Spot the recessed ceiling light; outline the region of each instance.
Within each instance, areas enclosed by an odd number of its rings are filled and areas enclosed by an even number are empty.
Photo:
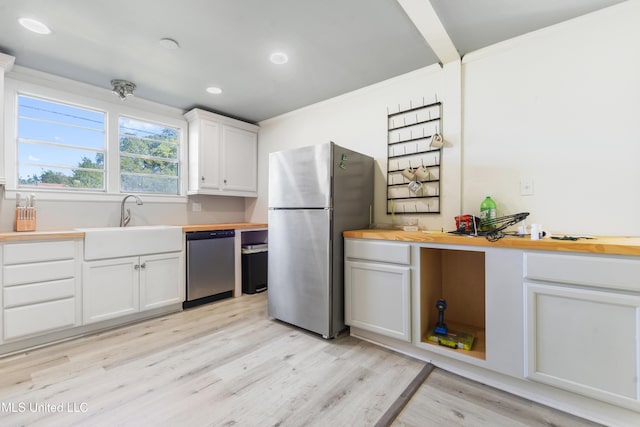
[[[159,41],[159,42],[162,47],[169,50],[174,50],[179,48],[179,46],[178,42],[172,39],[168,38],[164,38]]]
[[[270,61],[275,64],[280,65],[284,64],[288,62],[288,57],[285,53],[281,52],[275,52],[270,55]]]
[[[35,33],[40,34],[50,34],[51,31],[46,25],[39,21],[31,18],[20,18],[18,21],[23,27]]]
[[[209,93],[212,94],[221,94],[223,90],[217,87],[209,87],[205,90]]]

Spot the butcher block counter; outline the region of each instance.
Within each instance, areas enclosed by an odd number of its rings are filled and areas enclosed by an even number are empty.
[[[68,230],[63,230],[61,231],[43,231],[21,232],[0,232],[0,242],[14,242],[38,240],[55,240],[68,239],[83,238],[84,234],[83,232]]]
[[[183,225],[183,232],[208,231],[218,230],[243,229],[256,229],[267,228],[267,224],[263,223],[221,223],[217,224],[205,224]]]
[[[421,243],[449,244],[494,247],[556,251],[640,256],[640,237],[630,237],[598,236],[590,239],[582,238],[574,241],[545,238],[538,240],[531,240],[528,235],[523,237],[508,236],[493,242],[482,236],[469,236],[457,235],[441,232],[408,231],[398,230],[365,229],[360,230],[347,231],[342,234],[347,238],[372,239]]]
[[[80,238],[84,238],[84,232],[71,230],[61,230],[57,231],[43,231],[21,232],[8,231],[0,232],[0,243],[5,242],[11,242],[51,240],[59,240]],[[216,223],[212,224],[181,225],[184,232],[236,229],[266,229],[268,224],[260,223]]]

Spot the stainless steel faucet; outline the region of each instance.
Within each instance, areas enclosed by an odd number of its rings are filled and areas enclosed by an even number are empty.
[[[136,195],[130,194],[124,197],[121,203],[121,212],[120,227],[124,227],[130,222],[131,218],[131,214],[130,209],[126,208],[126,216],[125,213],[125,208],[124,208],[126,200],[131,197],[134,197],[136,200],[136,204],[139,205],[143,205],[143,204],[142,200]]]

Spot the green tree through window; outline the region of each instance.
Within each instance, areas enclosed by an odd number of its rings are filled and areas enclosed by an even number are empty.
[[[178,177],[178,129],[124,117],[120,117],[120,181],[121,191],[134,192],[175,194],[179,194]]]

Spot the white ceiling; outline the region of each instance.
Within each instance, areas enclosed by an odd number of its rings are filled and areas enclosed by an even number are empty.
[[[252,122],[256,122],[438,62],[438,58],[396,0],[20,0],[1,0],[0,5],[0,51],[16,57],[16,64],[110,89],[110,79],[128,79],[137,85],[135,96],[187,110],[196,106]],[[430,0],[433,7],[461,56],[488,45],[618,3],[622,0]],[[25,31],[17,22],[19,17],[37,18],[52,29],[52,35],[44,36]],[[269,54],[283,50],[291,58],[287,65],[275,65],[269,62]],[[165,50],[158,42],[166,36],[179,42],[180,50]],[[218,86],[224,91],[220,96],[205,93],[207,86]]]

